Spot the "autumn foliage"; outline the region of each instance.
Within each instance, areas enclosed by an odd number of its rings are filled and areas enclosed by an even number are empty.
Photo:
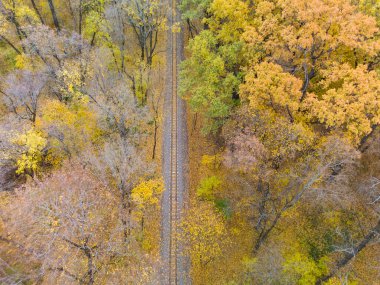
[[[373,157],[370,161],[377,161],[378,132],[380,103],[379,54],[380,50],[378,1],[318,0],[274,0],[246,1],[241,0],[221,1],[213,0],[199,20],[189,17],[200,29],[199,34],[190,39],[188,47],[189,57],[182,65],[182,92],[193,111],[201,114],[201,122],[193,121],[208,136],[203,139],[208,147],[201,151],[193,150],[201,166],[204,156],[223,157],[218,168],[193,168],[195,209],[206,200],[222,213],[227,213],[225,220],[230,236],[236,235],[234,250],[223,244],[225,253],[214,261],[207,270],[218,272],[218,266],[228,263],[228,267],[218,280],[220,284],[377,284],[378,274],[368,268],[378,268],[380,260],[370,258],[371,252],[378,252],[379,219],[377,199],[365,203],[369,193],[378,192],[378,164],[369,166],[368,155]],[[222,83],[231,78],[230,90],[215,87],[214,83]],[[225,111],[222,116],[212,110],[217,102]],[[219,59],[205,64],[201,57]],[[216,189],[213,177],[218,177],[222,182]],[[198,283],[216,282],[209,279]],[[193,272],[197,279],[201,271]]]
[[[178,95],[188,103],[189,164],[186,175],[190,197],[178,223],[178,250],[186,264],[177,267],[186,269],[193,284],[300,284],[304,285],[379,284],[380,252],[380,0],[183,0],[178,3],[183,22],[169,26],[167,1],[154,0],[0,0],[0,284],[162,284],[163,261],[161,257],[161,205],[165,184],[162,174],[162,146],[163,120],[169,109],[164,99],[166,58],[164,53],[171,32],[185,41],[185,57],[178,69]]]

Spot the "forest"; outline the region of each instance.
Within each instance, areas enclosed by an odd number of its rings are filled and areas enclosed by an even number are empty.
[[[304,285],[379,285],[380,279],[380,0],[32,0],[0,0],[0,284],[87,284]]]

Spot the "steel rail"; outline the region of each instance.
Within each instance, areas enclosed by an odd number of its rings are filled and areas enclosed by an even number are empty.
[[[173,30],[170,34],[171,46],[171,75],[172,79],[171,90],[171,135],[170,156],[171,154],[170,163],[171,168],[170,175],[170,236],[169,251],[170,249],[169,262],[170,269],[169,276],[169,284],[177,284],[178,282],[177,274],[178,266],[177,267],[178,260],[177,253],[178,249],[177,240],[177,231],[178,215],[177,211],[178,197],[178,158],[178,132],[177,128],[178,124],[177,110],[178,106],[177,93],[177,37]],[[171,24],[173,25],[175,21],[176,12],[176,0],[171,0]]]

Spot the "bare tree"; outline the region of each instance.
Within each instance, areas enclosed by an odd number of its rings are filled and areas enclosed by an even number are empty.
[[[125,0],[121,1],[111,1],[110,5],[106,13],[109,19],[112,19],[111,23],[114,25],[113,32],[118,39],[120,50],[124,50],[126,42],[125,34],[128,26],[132,28],[138,42],[140,49],[140,56],[142,61],[146,61],[147,65],[151,65],[157,47],[159,31],[164,28],[165,22],[165,8],[161,1],[153,0]]]
[[[132,190],[142,176],[150,172],[149,168],[143,159],[144,154],[141,151],[141,138],[147,118],[147,109],[139,106],[126,83],[125,77],[121,74],[109,72],[107,68],[102,62],[102,55],[99,58],[94,60],[93,78],[89,85],[87,92],[94,110],[98,112],[100,119],[100,124],[109,134],[111,139],[104,145],[104,148],[98,151],[99,155],[97,157],[91,158],[89,162],[93,165],[95,171],[101,177],[104,182],[108,184],[110,189],[115,189],[118,191],[114,192],[119,201],[119,215],[123,230],[126,243],[130,236],[133,227],[131,219],[133,206],[131,199]]]
[[[153,0],[123,0],[122,4],[126,12],[127,19],[133,30],[139,43],[141,51],[141,59],[146,61],[148,65],[152,65],[152,60],[157,46],[159,29],[163,28],[165,21],[165,9],[161,1]]]
[[[7,208],[7,219],[5,223],[10,236],[1,242],[7,243],[12,242],[17,243],[19,248],[33,260],[39,261],[41,265],[37,274],[48,283],[60,283],[73,282],[81,284],[93,284],[107,272],[107,267],[112,263],[114,258],[118,258],[130,255],[123,245],[122,233],[117,221],[113,218],[117,211],[117,202],[100,180],[91,174],[78,163],[74,163],[66,166],[61,170],[45,180],[25,185],[24,189],[19,189],[14,197],[17,202],[13,207]],[[132,242],[129,250],[133,249]]]
[[[353,244],[348,248],[345,249],[342,258],[338,259],[333,268],[329,273],[321,277],[316,281],[316,285],[320,285],[327,281],[333,277],[344,267],[360,253],[364,249],[372,242],[379,239],[380,235],[380,218],[376,225],[368,231],[368,232],[357,244]]]
[[[67,60],[79,57],[84,53],[88,53],[89,45],[77,33],[73,32],[62,31],[58,34],[53,30],[47,26],[43,25],[38,25],[36,26],[31,26],[25,27],[25,31],[27,32],[28,36],[24,41],[25,46],[27,47],[30,54],[39,56],[48,67],[53,71],[63,66],[64,61]]]
[[[44,72],[34,72],[26,70],[19,70],[21,71],[16,71],[8,75],[5,80],[5,91],[2,91],[6,105],[10,110],[21,118],[35,123],[36,117],[40,106],[39,106],[42,90],[46,83],[47,77]]]
[[[379,134],[377,131],[373,137],[370,145],[362,154],[361,164],[359,166],[356,175],[352,175],[347,179],[351,185],[347,190],[337,189],[341,191],[340,200],[345,202],[338,203],[334,199],[334,204],[329,204],[330,209],[335,207],[337,203],[344,210],[349,208],[351,212],[357,212],[362,213],[360,218],[356,220],[354,229],[346,228],[344,234],[337,228],[338,233],[341,237],[341,242],[334,245],[334,251],[335,259],[331,270],[319,278],[316,282],[317,285],[322,284],[338,274],[348,265],[353,262],[358,255],[367,248],[380,243],[380,179],[377,175],[380,169]]]
[[[158,137],[158,130],[160,126],[160,113],[162,94],[159,90],[152,97],[152,102],[151,102],[153,113],[153,140],[152,157],[153,161],[156,157],[156,152]]]
[[[244,171],[248,171],[255,167],[257,167],[259,162],[263,160],[266,157],[265,148],[263,145],[255,135],[249,128],[245,128],[241,130],[235,130],[230,134],[224,133],[227,143],[226,151],[224,157],[224,162],[227,167],[232,168],[241,169]]]
[[[280,171],[275,174],[268,172],[263,176],[259,174],[259,178],[256,185],[256,200],[252,205],[254,226],[257,233],[257,237],[254,243],[253,249],[255,255],[278,224],[285,212],[299,203],[305,194],[322,185],[332,183],[338,179],[338,175],[345,175],[344,169],[350,169],[357,159],[358,155],[356,151],[349,146],[344,144],[341,140],[334,138],[330,138],[323,147],[303,161],[294,165],[292,172],[286,171],[283,173]],[[287,179],[289,182],[280,189],[277,189],[276,182],[282,179]]]
[[[88,68],[91,54],[90,50],[91,46],[78,34],[74,32],[68,32],[63,30],[58,34],[53,30],[47,26],[43,25],[25,27],[25,31],[27,31],[28,37],[22,41],[28,52],[30,57],[37,66],[38,64],[38,60],[42,60],[49,76],[49,85],[51,93],[55,95],[60,101],[65,101],[69,100],[62,90],[66,88],[62,79],[62,73],[66,72],[70,69],[78,68],[78,71],[80,75],[79,81],[80,83],[75,86],[80,92],[88,76]]]
[[[118,48],[120,53],[120,58],[119,60],[116,55],[112,50],[112,55],[114,59],[115,65],[120,73],[125,72],[125,53],[127,46],[127,33],[126,35],[127,27],[127,23],[125,18],[125,12],[122,8],[120,1],[111,1],[109,5],[106,8],[105,13],[105,17],[110,25],[108,31],[109,34],[112,40],[111,44],[115,44]]]
[[[12,0],[11,5],[9,8],[6,4],[5,6],[2,0],[0,2],[0,12],[6,20],[14,26],[19,40],[21,40],[26,37],[26,33],[23,30],[19,21],[16,15],[15,11],[16,5],[15,1],[13,1]]]
[[[162,116],[161,111],[163,107],[163,97],[165,84],[164,86],[164,80],[163,76],[164,72],[162,72],[161,65],[159,65],[158,68],[153,71],[151,84],[148,86],[150,87],[149,94],[152,95],[145,99],[150,103],[150,109],[152,114],[153,128],[153,138],[152,157],[153,161],[156,157],[156,151],[158,140],[159,129],[161,125],[162,120]]]
[[[16,169],[17,171],[16,163],[16,158],[22,154],[22,147],[16,144],[12,143],[12,139],[25,127],[25,122],[21,120],[14,114],[10,114],[0,122],[0,187],[0,191],[10,191],[21,184],[25,182],[25,177],[16,175]]]
[[[90,158],[89,162],[92,166],[96,174],[106,183],[119,202],[118,206],[119,214],[118,214],[122,229],[125,243],[128,244],[130,241],[131,234],[136,225],[132,220],[132,212],[134,208],[131,197],[132,190],[142,178],[150,172],[149,166],[142,159],[142,155],[132,144],[128,143],[118,136],[114,136],[111,142],[106,143],[104,148],[98,157]],[[111,190],[116,188],[116,191]]]
[[[101,52],[99,52],[99,56],[94,60],[93,67],[93,78],[86,93],[90,98],[93,105],[100,113],[105,120],[106,128],[118,133],[123,140],[128,140],[133,141],[137,134],[142,131],[143,126],[148,119],[147,108],[139,106],[128,85],[125,77],[121,74],[115,74],[109,71],[102,61],[103,57]]]

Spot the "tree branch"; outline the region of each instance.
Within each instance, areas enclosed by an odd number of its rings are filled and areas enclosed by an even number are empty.
[[[315,285],[320,285],[325,282],[334,277],[337,272],[344,267],[373,240],[377,236],[379,235],[380,231],[380,220],[379,218],[377,225],[369,231],[369,232],[357,246],[353,248],[352,252],[348,253],[347,253],[339,260],[337,262],[334,269],[328,274],[321,277],[316,281]]]
[[[21,53],[21,51],[13,44],[4,36],[2,35],[0,35],[0,41],[1,39],[11,47],[14,51],[20,55]]]

